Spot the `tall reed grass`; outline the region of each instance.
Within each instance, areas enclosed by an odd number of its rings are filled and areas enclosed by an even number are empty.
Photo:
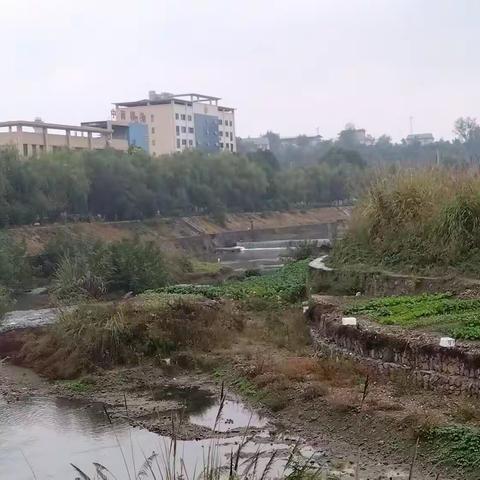
[[[439,168],[402,170],[394,173],[381,172],[374,178],[356,207],[352,216],[347,234],[343,240],[337,243],[332,256],[334,262],[339,264],[352,263],[380,264],[401,269],[430,270],[452,267],[464,271],[480,272],[480,170],[459,171]]]

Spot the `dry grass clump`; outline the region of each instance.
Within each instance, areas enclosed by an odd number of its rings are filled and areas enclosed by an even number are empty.
[[[328,386],[320,382],[316,381],[305,385],[304,386],[301,393],[302,399],[307,401],[317,399],[317,398],[326,396],[328,394],[329,390]]]
[[[480,424],[480,407],[479,403],[475,404],[471,401],[464,400],[458,403],[453,413],[454,418],[462,422]]]
[[[244,336],[252,342],[256,344],[261,341],[280,349],[283,349],[300,354],[307,352],[312,342],[309,329],[302,312],[298,306],[284,309],[273,308],[267,312],[257,312],[250,314],[250,318],[246,325]]]
[[[192,299],[175,298],[167,302],[129,302],[121,304],[84,305],[63,314],[57,323],[47,329],[43,335],[32,337],[23,347],[19,355],[23,364],[30,366],[52,378],[71,378],[96,366],[108,367],[118,364],[136,364],[146,357],[166,356],[183,349],[193,351],[208,351],[215,347],[224,347],[230,344],[235,333],[243,328],[243,318],[227,303]]]
[[[376,177],[355,210],[346,237],[335,249],[333,256],[337,263],[376,263],[403,268],[413,266],[417,270],[443,266],[454,266],[464,269],[475,269],[474,260],[480,256],[480,177],[477,169],[466,172],[460,172],[439,168],[430,168],[422,170],[404,170],[388,174],[384,172]]]

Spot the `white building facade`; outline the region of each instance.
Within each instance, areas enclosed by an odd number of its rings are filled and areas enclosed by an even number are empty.
[[[218,152],[223,151],[236,152],[237,148],[235,132],[235,113],[233,108],[218,105],[221,98],[192,93],[177,95],[150,91],[148,99],[136,101],[115,103],[115,108],[112,112],[112,122],[128,122],[145,124],[148,128],[148,151],[153,155],[169,154],[182,151],[186,149],[197,149],[209,152]]]

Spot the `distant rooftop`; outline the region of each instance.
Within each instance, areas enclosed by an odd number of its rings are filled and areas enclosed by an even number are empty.
[[[218,97],[210,96],[197,93],[192,93],[174,94],[167,92],[156,93],[155,91],[150,91],[148,97],[148,98],[135,101],[123,102],[117,102],[113,103],[118,107],[125,107],[142,106],[162,104],[167,104],[172,102],[184,104],[188,103],[189,104],[196,102],[206,102],[218,105],[218,101],[222,98]]]
[[[407,139],[433,139],[434,137],[432,133],[419,133],[417,134],[409,134],[407,137]]]
[[[54,130],[67,130],[83,132],[102,133],[111,133],[113,130],[106,128],[100,128],[92,126],[82,125],[73,125],[63,124],[49,123],[38,120],[36,121],[14,120],[16,121],[10,121],[0,122],[0,127],[23,127],[40,128],[44,128]]]

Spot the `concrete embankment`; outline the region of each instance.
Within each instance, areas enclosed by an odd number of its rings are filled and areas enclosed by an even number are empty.
[[[108,242],[134,238],[158,242],[165,248],[197,248],[206,249],[217,246],[221,246],[238,241],[255,241],[267,239],[296,238],[308,237],[315,238],[324,238],[329,232],[333,236],[338,229],[342,230],[350,214],[350,207],[323,207],[301,211],[227,214],[224,223],[220,224],[208,216],[165,218],[157,218],[141,221],[76,223],[63,225],[59,224],[40,226],[29,226],[7,229],[8,234],[20,242],[24,242],[28,254],[36,255],[42,252],[49,241],[64,231],[100,239]]]

